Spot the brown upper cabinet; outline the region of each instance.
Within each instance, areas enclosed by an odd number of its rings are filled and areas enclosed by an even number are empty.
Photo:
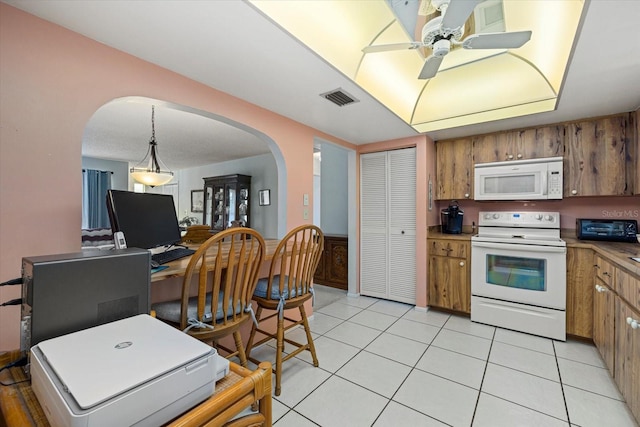
[[[436,193],[435,198],[439,200],[461,200],[473,198],[473,169],[472,140],[469,138],[445,141],[436,144],[436,156],[437,162],[436,171]]]
[[[618,115],[565,124],[564,197],[585,196],[609,196],[634,194],[635,181],[638,179],[635,158],[635,131],[631,125],[634,120],[631,114],[626,113]]]
[[[473,147],[474,163],[482,163],[552,157],[562,157],[564,148],[564,129],[562,125],[554,125],[543,127],[496,133],[473,137]]]
[[[552,157],[564,157],[564,197],[595,196],[616,196],[640,194],[640,174],[638,168],[640,164],[640,110],[633,112],[521,130],[508,131],[436,142],[436,188],[435,199],[440,200],[456,200],[473,199],[474,183],[474,164],[482,163]]]

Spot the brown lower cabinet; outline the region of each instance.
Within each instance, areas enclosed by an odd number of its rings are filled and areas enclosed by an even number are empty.
[[[470,299],[471,295],[470,282],[470,242],[445,239],[428,239],[429,260],[428,275],[428,305],[469,314],[471,305]]]
[[[617,316],[615,325],[616,335],[615,373],[614,378],[619,389],[636,419],[640,423],[640,326],[634,329],[628,321],[630,319],[640,325],[640,312],[630,307],[622,298],[616,298],[616,312]]]
[[[615,339],[614,330],[615,298],[615,293],[603,282],[596,277],[593,295],[593,340],[610,372],[614,372],[614,353]]]
[[[566,321],[566,330],[567,334],[579,337],[588,338],[592,338],[592,334],[593,318],[592,313],[593,299],[594,295],[592,291],[593,284],[592,282],[594,259],[593,249],[587,248],[576,248],[568,247],[567,250],[566,266],[567,270]]]
[[[347,236],[325,235],[324,242],[324,250],[321,259],[314,275],[314,283],[328,286],[345,290],[348,290],[348,240]]]
[[[593,339],[620,391],[627,404],[637,421],[640,421],[640,278],[596,255],[594,267],[594,296]]]
[[[624,270],[617,269],[615,279],[615,288],[618,295],[616,299],[615,340],[615,371],[614,378],[623,396],[636,419],[640,423],[640,278],[631,274]]]

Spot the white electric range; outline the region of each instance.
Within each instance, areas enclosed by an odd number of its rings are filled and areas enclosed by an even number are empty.
[[[478,234],[471,238],[471,320],[478,322],[564,341],[566,337],[566,244],[560,237],[560,216],[558,212],[511,212],[479,212]]]

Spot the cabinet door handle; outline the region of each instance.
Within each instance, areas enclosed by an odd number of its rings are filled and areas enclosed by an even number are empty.
[[[595,285],[595,287],[596,291],[600,293],[604,292],[608,291],[606,290],[608,289],[603,286],[599,285]]]
[[[630,317],[627,317],[626,321],[628,322],[626,323],[630,325],[632,329],[636,329],[640,326],[638,322],[634,319]]]
[[[460,261],[459,265],[462,267],[464,267],[465,263],[464,261]]]
[[[577,190],[576,191],[575,189],[571,191],[572,196],[573,195],[576,195],[578,193]]]
[[[517,158],[520,159],[522,159],[523,155],[521,154],[517,154]]]
[[[470,196],[470,194],[469,193],[465,193],[464,196],[467,200]]]

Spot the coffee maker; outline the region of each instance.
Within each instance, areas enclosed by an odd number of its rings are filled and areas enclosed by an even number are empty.
[[[442,233],[451,234],[461,234],[462,230],[462,225],[464,212],[458,207],[458,202],[454,200],[449,204],[448,208],[442,209],[441,212],[441,223]]]

